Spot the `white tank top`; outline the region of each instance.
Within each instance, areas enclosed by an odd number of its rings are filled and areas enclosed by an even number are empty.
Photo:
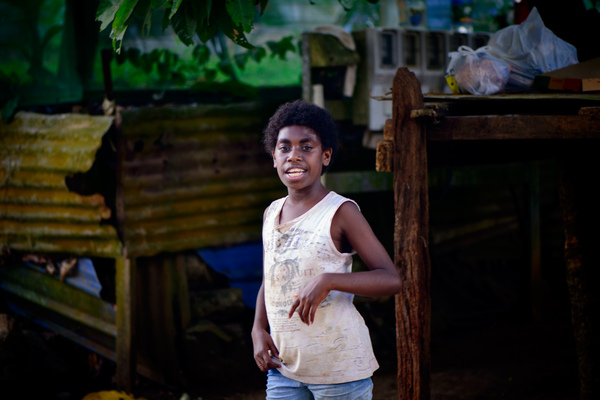
[[[297,313],[288,319],[289,310],[295,300],[294,296],[310,279],[323,272],[350,273],[352,269],[352,257],[355,253],[341,253],[336,249],[330,234],[332,219],[339,208],[345,201],[356,203],[331,191],[323,199],[304,214],[284,224],[278,224],[281,209],[287,197],[275,201],[267,208],[263,229],[264,263],[264,286],[265,302],[271,335],[279,352],[282,364],[279,370],[284,376],[301,382],[313,384],[331,384],[349,382],[367,378],[379,367],[373,352],[368,330],[363,319],[354,306],[352,294],[332,290],[316,311],[314,324],[308,326],[301,321]]]

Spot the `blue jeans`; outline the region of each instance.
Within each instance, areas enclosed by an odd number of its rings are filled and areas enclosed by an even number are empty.
[[[272,369],[268,371],[266,397],[267,400],[278,400],[282,399],[289,400],[371,400],[373,385],[371,378],[367,378],[362,380],[338,384],[307,384],[285,377],[277,369]]]

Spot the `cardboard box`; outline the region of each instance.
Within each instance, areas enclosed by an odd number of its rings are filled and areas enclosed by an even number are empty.
[[[544,89],[552,90],[581,92],[600,91],[600,57],[539,75],[535,77],[533,86],[537,89],[546,90]]]

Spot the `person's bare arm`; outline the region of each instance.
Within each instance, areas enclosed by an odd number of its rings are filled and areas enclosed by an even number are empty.
[[[309,282],[297,295],[296,299],[289,312],[290,317],[297,311],[303,323],[312,324],[318,307],[331,290],[336,290],[364,296],[376,296],[393,295],[399,293],[401,288],[401,280],[389,255],[358,208],[352,203],[347,202],[342,205],[334,217],[331,230],[332,236],[336,244],[341,245],[346,241],[357,253],[370,270],[347,274],[343,273],[328,273],[320,274]]]
[[[278,358],[279,356],[278,351],[268,331],[268,322],[264,300],[264,279],[257,296],[254,322],[251,334],[253,343],[254,357],[258,367],[264,372],[270,369],[282,367],[281,365],[275,362],[272,357]]]

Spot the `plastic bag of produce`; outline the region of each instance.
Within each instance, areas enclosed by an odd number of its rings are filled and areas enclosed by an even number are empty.
[[[485,95],[497,93],[502,91],[507,83],[510,72],[510,65],[506,62],[499,59],[489,54],[489,47],[485,46],[478,49],[474,50],[467,46],[460,46],[458,51],[449,53],[449,63],[446,72],[446,79],[450,87],[454,93],[469,93],[479,95]]]

